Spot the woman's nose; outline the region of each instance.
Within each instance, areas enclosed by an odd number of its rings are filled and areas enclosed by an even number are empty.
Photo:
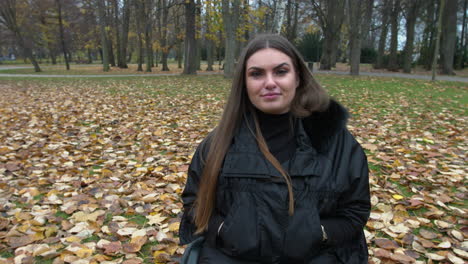
[[[269,73],[267,75],[266,73],[266,78],[265,83],[266,81],[265,85],[267,89],[271,89],[276,87],[276,84],[273,74]]]

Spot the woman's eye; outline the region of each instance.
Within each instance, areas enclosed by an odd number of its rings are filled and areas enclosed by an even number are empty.
[[[279,75],[284,75],[289,72],[287,71],[289,70],[284,69],[280,69],[276,71],[276,74]]]
[[[262,75],[263,74],[259,71],[252,71],[251,73],[250,71],[250,76],[254,77],[258,77]]]

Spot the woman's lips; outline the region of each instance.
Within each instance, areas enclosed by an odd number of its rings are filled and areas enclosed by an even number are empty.
[[[270,93],[262,95],[263,98],[269,100],[275,99],[277,98],[282,94],[278,93]]]

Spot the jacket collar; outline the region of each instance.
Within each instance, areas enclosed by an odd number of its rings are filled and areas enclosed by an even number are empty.
[[[325,152],[334,136],[338,134],[341,131],[346,128],[347,121],[349,117],[348,111],[340,104],[336,100],[331,99],[328,107],[325,111],[321,112],[313,112],[310,116],[303,118],[302,122],[305,130],[308,136],[313,147],[319,152]]]
[[[317,152],[321,153],[326,152],[331,141],[338,133],[345,129],[349,115],[348,111],[340,104],[336,100],[331,99],[327,108],[327,109],[321,112],[314,112],[309,116],[302,119],[302,126],[307,135],[311,145]],[[234,138],[234,142],[242,143],[243,146],[256,145],[256,142],[250,130],[255,131],[255,126],[251,117],[247,116],[241,124],[237,134]],[[304,143],[308,145],[307,139],[300,139],[300,143]]]

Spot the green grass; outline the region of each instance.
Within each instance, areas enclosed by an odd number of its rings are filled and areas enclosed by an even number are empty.
[[[5,258],[11,258],[15,256],[13,252],[7,251],[0,251],[0,257]]]
[[[55,214],[56,217],[59,217],[64,219],[68,219],[71,215],[66,213],[62,211],[57,211]]]
[[[135,223],[140,226],[144,226],[148,221],[148,220],[145,216],[141,215],[124,215],[124,217],[128,219],[130,221]]]
[[[92,236],[86,238],[81,241],[81,243],[96,242],[98,242],[100,239],[100,237],[96,235],[92,235]]]
[[[51,264],[55,261],[54,260],[53,258],[49,259],[43,258],[45,257],[37,256],[34,259],[34,263],[39,264]]]

